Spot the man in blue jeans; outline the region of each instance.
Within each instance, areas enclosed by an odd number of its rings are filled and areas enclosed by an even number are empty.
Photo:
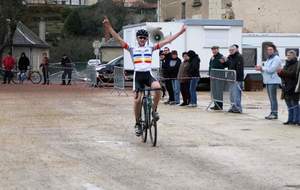
[[[174,95],[175,102],[178,106],[180,103],[180,84],[178,79],[174,79],[177,78],[179,70],[181,64],[181,60],[178,58],[178,54],[176,50],[173,50],[171,53],[171,59],[169,63],[170,71],[171,72],[170,75],[172,79],[172,84]]]
[[[243,84],[244,76],[244,60],[238,49],[240,47],[239,46],[235,44],[229,47],[229,55],[226,63],[228,67],[229,70],[234,70],[236,73],[236,82],[231,85],[230,90],[230,95],[231,107],[228,112],[235,113],[242,113],[241,97],[242,93]]]
[[[199,82],[200,76],[199,70],[200,66],[200,60],[199,56],[193,51],[191,49],[188,53],[189,65],[190,63],[188,72],[190,77],[192,78],[190,82],[190,98],[189,107],[197,107],[197,95],[196,90],[198,82]]]

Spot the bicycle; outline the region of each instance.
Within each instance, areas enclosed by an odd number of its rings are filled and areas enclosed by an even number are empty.
[[[141,102],[140,118],[139,122],[140,122],[142,128],[142,132],[141,139],[142,137],[142,142],[146,143],[148,134],[149,134],[150,139],[153,147],[155,147],[157,143],[157,121],[155,121],[152,117],[152,109],[153,101],[151,93],[151,91],[155,91],[160,90],[162,89],[153,89],[149,88],[149,89],[138,90],[138,91],[143,93],[142,104]]]
[[[15,84],[22,84],[25,80],[29,80],[30,81],[34,84],[39,84],[41,82],[42,78],[41,73],[40,75],[39,71],[32,71],[32,70],[31,66],[28,71],[24,72],[18,71],[20,72],[16,71],[13,71],[13,75],[12,82]]]

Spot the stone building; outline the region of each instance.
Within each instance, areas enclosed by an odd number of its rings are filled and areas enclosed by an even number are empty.
[[[95,4],[99,1],[97,0],[25,0],[26,2],[27,3],[31,5],[38,5],[49,4],[66,5],[74,5],[76,6],[91,5]]]
[[[300,19],[300,11],[297,10],[300,5],[300,0],[250,0],[159,0],[159,14],[160,21],[166,21],[189,18],[220,19],[235,19],[244,20],[244,32],[272,32],[300,33],[300,25],[297,24]]]

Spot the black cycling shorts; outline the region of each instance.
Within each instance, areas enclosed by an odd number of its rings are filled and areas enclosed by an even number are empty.
[[[147,87],[151,87],[151,84],[156,81],[157,81],[152,75],[150,71],[146,71],[148,72],[135,72],[134,77],[134,86],[133,90],[136,91],[142,90],[145,89],[146,85]]]

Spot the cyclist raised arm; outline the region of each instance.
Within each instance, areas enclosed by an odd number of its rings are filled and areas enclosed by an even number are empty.
[[[105,28],[113,37],[114,38],[119,42],[122,47],[122,48],[126,48],[127,43],[123,40],[121,36],[114,30],[108,18],[105,15],[103,22],[103,24]]]
[[[114,38],[120,43],[121,47],[127,49],[129,48],[128,45],[122,38],[113,28],[108,18],[106,17],[104,17],[103,23],[105,28],[112,36]],[[165,39],[160,42],[156,43],[153,48],[153,50],[155,50],[159,49],[175,40],[177,38],[181,35],[186,31],[187,27],[186,25],[183,25],[180,31],[169,37]]]
[[[180,31],[171,36],[170,36],[167,38],[157,43],[154,47],[158,47],[158,49],[159,49],[175,40],[177,38],[181,35],[186,31],[187,27],[186,25],[183,25]]]
[[[152,56],[153,51],[157,50],[174,40],[186,31],[186,26],[183,26],[179,32],[154,45],[153,47],[148,45],[148,41],[149,35],[147,31],[143,29],[138,30],[136,34],[136,39],[139,45],[135,47],[129,47],[129,46],[112,27],[107,17],[105,17],[103,21],[104,28],[108,32],[119,42],[122,47],[130,52],[131,58],[134,65],[134,77],[133,88],[135,92],[134,101],[134,108],[136,123],[135,127],[136,129],[136,135],[139,136],[142,134],[142,128],[139,122],[140,120],[140,115],[142,95],[141,90],[145,88],[145,86],[151,87],[153,89],[159,89],[161,88],[160,84],[155,77],[154,78],[151,72]],[[160,91],[156,91],[155,90],[152,111],[153,109],[152,116],[155,121],[159,120],[159,116],[157,112],[157,108],[160,98]]]

